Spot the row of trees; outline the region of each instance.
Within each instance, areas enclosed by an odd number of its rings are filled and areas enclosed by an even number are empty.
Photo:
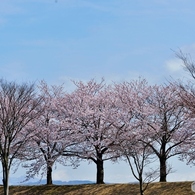
[[[46,173],[47,177],[47,184],[52,184],[52,168],[55,163],[66,165],[78,166],[80,160],[85,159],[89,160],[95,163],[97,168],[97,175],[96,184],[104,183],[104,161],[125,159],[129,164],[133,174],[140,184],[140,192],[142,195],[148,183],[159,177],[161,182],[165,182],[167,175],[170,171],[167,165],[167,160],[172,157],[177,155],[181,158],[188,159],[188,162],[194,162],[194,136],[195,132],[194,127],[195,114],[194,105],[195,90],[191,83],[184,84],[172,82],[166,85],[149,85],[145,79],[140,79],[127,82],[115,83],[111,85],[106,85],[105,81],[97,82],[91,79],[88,83],[78,82],[74,82],[76,89],[70,93],[66,93],[63,86],[49,86],[46,82],[42,82],[37,86],[27,83],[18,85],[14,82],[8,82],[4,80],[0,80],[0,154],[3,172],[3,182],[5,195],[9,193],[9,172],[13,163],[21,163],[27,170],[27,179],[41,172],[42,174]],[[186,56],[181,53],[177,53],[178,57],[183,60],[185,67],[193,76],[195,72],[195,66],[187,60]],[[159,162],[159,168],[149,167],[152,162],[157,159]]]

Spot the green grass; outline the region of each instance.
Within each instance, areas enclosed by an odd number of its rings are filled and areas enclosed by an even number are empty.
[[[105,184],[99,185],[91,184],[89,185],[76,185],[62,186],[54,185],[46,186],[48,185],[36,186],[10,186],[10,195],[65,195],[63,194],[70,195],[139,195],[139,188],[138,184]],[[145,192],[145,195],[195,195],[195,192],[191,192],[191,183],[193,182],[173,182],[161,183],[157,182],[159,183],[154,183],[150,184]],[[0,187],[0,195],[3,195],[3,187]]]

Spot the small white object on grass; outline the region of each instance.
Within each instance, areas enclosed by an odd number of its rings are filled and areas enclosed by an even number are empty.
[[[195,191],[195,181],[191,184],[191,188],[194,193]]]

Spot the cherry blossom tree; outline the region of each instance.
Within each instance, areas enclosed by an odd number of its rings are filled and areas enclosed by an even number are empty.
[[[121,108],[121,119],[123,116],[123,124],[124,122],[123,131],[124,131],[122,140],[129,136],[133,136],[138,131],[140,126],[142,127],[143,131],[139,132],[142,136],[148,138],[143,140],[147,146],[147,143],[159,159],[160,167],[160,181],[166,181],[166,177],[169,172],[167,168],[167,160],[173,156],[181,154],[182,152],[178,147],[183,144],[186,139],[192,135],[187,129],[187,123],[188,115],[186,112],[185,106],[180,102],[177,91],[172,85],[168,86],[164,86],[150,85],[144,80],[139,80],[137,81],[127,82],[121,83],[115,86],[115,90],[118,96],[119,100],[119,105]]]
[[[63,108],[65,113],[69,113],[71,128],[75,135],[79,141],[77,145],[77,150],[75,154],[80,158],[89,160],[95,163],[97,168],[96,183],[100,184],[104,183],[104,169],[103,165],[104,161],[118,157],[115,153],[112,148],[117,138],[117,130],[114,126],[115,119],[117,114],[117,109],[114,105],[114,100],[111,95],[112,91],[110,87],[105,85],[103,80],[99,83],[92,79],[88,83],[78,82],[74,82],[76,86],[76,90],[72,93],[67,96]]]
[[[179,85],[175,85],[178,87],[179,98],[180,97],[182,102],[185,106],[188,111],[189,118],[187,123],[187,127],[188,131],[190,134],[188,137],[180,147],[180,149],[182,152],[180,156],[180,160],[188,162],[186,163],[195,165],[195,132],[194,128],[195,122],[195,99],[195,91],[194,87],[190,81],[189,83],[185,84],[179,83]]]
[[[23,148],[28,140],[33,136],[33,132],[32,125],[34,121],[39,115],[40,111],[39,106],[41,102],[41,98],[38,98],[35,92],[34,85],[26,83],[22,84],[17,84],[14,82],[9,82],[5,80],[0,80],[0,151],[1,161],[3,172],[3,178],[4,194],[7,195],[9,194],[9,177],[10,169],[13,163],[18,159],[22,158],[22,153],[20,152]]]
[[[157,168],[155,169],[150,166],[156,159],[153,151],[150,146],[150,139],[145,130],[147,125],[146,120],[148,115],[153,111],[147,108],[147,99],[150,94],[147,92],[151,89],[145,79],[140,79],[140,80],[115,84],[114,89],[115,95],[117,100],[116,105],[120,111],[116,120],[121,120],[118,122],[120,131],[118,140],[118,144],[116,148],[124,159],[128,162],[130,168],[133,175],[139,182],[140,190],[140,194],[142,195],[147,188],[148,184],[158,178],[159,173]]]
[[[70,161],[72,156],[68,154],[64,151],[66,150],[74,144],[71,138],[71,133],[69,129],[63,122],[65,118],[61,118],[59,110],[61,105],[61,100],[65,94],[64,91],[63,86],[50,86],[45,82],[43,80],[39,86],[40,94],[43,100],[41,106],[42,112],[38,119],[34,123],[34,128],[36,132],[32,138],[29,144],[28,148],[31,152],[30,159],[28,155],[26,160],[31,160],[29,164],[28,162],[23,165],[25,168],[29,168],[27,172],[27,179],[33,177],[37,174],[40,174],[40,170],[42,177],[46,172],[47,180],[48,185],[52,184],[52,168],[55,163],[59,163],[63,165],[67,165],[67,161]],[[72,161],[72,165],[76,165],[75,162]]]
[[[191,131],[188,130],[188,122],[189,116],[185,107],[183,103],[179,99],[177,90],[174,86],[170,85],[171,86],[153,86],[150,92],[151,95],[148,99],[148,105],[153,111],[153,113],[147,117],[147,130],[148,134],[153,141],[150,143],[150,147],[154,150],[153,151],[157,156],[159,160],[160,164],[160,181],[165,183],[168,172],[171,171],[167,169],[167,160],[171,157],[182,154],[182,150],[179,149],[190,136],[191,138]]]
[[[191,164],[195,165],[195,138],[195,132],[194,128],[195,120],[195,89],[194,85],[195,73],[195,64],[190,54],[183,53],[181,49],[179,51],[175,53],[177,58],[181,59],[181,65],[183,65],[185,71],[189,73],[192,79],[190,79],[186,82],[182,81],[172,82],[172,86],[173,84],[178,90],[178,94],[182,103],[183,103],[188,111],[189,115],[188,125],[188,129],[189,133],[191,130],[191,135],[187,140],[186,138],[185,143],[186,144],[182,145],[181,150],[183,150],[183,152],[180,159],[184,161],[184,160],[187,161],[187,164]]]

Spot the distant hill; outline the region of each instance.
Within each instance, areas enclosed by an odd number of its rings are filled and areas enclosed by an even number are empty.
[[[23,182],[25,181],[25,177],[21,176],[22,177],[16,177],[18,178],[11,177],[9,181],[9,185],[21,185],[25,186],[30,185],[28,186],[37,185],[42,185],[46,184],[46,179],[38,180],[40,179],[30,179],[29,181]],[[87,184],[91,184],[95,183],[95,182],[87,180],[77,180],[65,181],[57,180],[53,180],[53,184],[58,185],[76,185]],[[0,181],[3,181],[2,180],[0,177]],[[2,182],[0,184],[1,186],[2,184]]]
[[[76,185],[87,184],[91,184],[95,183],[95,182],[87,180],[77,180],[67,181],[55,180],[54,179],[53,184],[58,185]],[[46,184],[46,180],[44,178],[43,180],[34,182],[26,182],[22,184],[21,182],[21,185],[42,185]]]

